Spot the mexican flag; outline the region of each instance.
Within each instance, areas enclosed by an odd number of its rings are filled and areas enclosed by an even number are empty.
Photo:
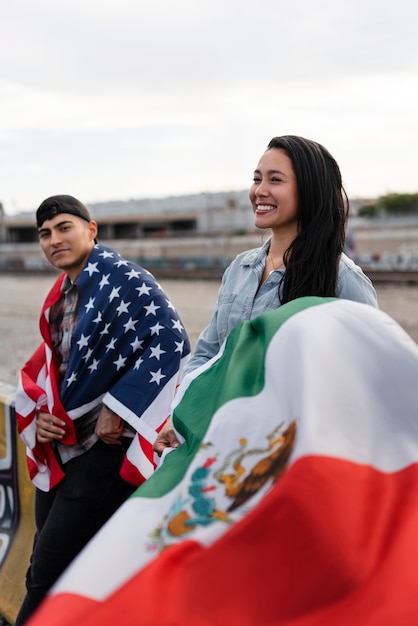
[[[66,571],[28,625],[33,626],[100,626],[117,624],[147,626],[414,626],[418,620],[418,347],[400,327],[384,313],[365,304],[335,299],[302,298],[238,326],[230,335],[219,356],[184,380],[176,397],[173,420],[183,445],[166,455],[158,470],[118,511]]]

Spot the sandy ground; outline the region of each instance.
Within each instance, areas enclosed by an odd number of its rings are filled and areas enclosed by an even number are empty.
[[[36,348],[40,341],[38,326],[38,317],[43,300],[54,280],[54,276],[22,276],[0,275],[0,383],[16,385],[19,369]],[[160,283],[178,311],[188,332],[193,346],[199,333],[210,320],[219,285],[219,281],[181,280],[161,280]],[[377,289],[380,308],[396,320],[418,344],[418,286],[394,285],[378,285]]]

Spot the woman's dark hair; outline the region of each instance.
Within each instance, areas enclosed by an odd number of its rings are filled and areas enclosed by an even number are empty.
[[[347,195],[343,187],[341,173],[337,163],[330,153],[320,144],[302,137],[290,135],[272,138],[266,149],[282,149],[291,160],[296,178],[298,194],[298,235],[283,255],[286,269],[283,280],[283,291],[280,302],[284,303],[299,297],[312,295],[326,297],[335,296],[340,256],[344,248],[349,205]]]

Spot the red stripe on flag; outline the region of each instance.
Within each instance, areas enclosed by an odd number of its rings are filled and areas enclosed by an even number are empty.
[[[146,479],[134,464],[130,462],[128,458],[125,456],[120,470],[120,474],[123,479],[129,483],[135,486],[139,486],[144,483]]]
[[[68,593],[64,593],[54,596],[49,596],[47,599],[28,621],[27,626],[39,623],[39,619],[49,625],[55,624],[68,625],[73,625],[85,620],[89,614],[93,612],[98,605],[98,601]]]
[[[140,434],[138,432],[135,436],[136,438],[124,458],[120,472],[121,477],[128,482],[138,487],[147,480],[154,471],[156,466],[154,462],[154,453],[151,442]],[[135,443],[139,445],[135,449]]]
[[[154,454],[153,447],[153,442],[151,442],[140,434],[138,432],[138,436],[140,443],[141,448],[144,454],[148,460],[152,463],[153,463]]]

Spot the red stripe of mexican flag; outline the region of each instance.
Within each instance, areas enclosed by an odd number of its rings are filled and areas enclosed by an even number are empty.
[[[299,460],[251,514],[207,549],[195,541],[183,541],[161,555],[129,580],[103,603],[68,594],[52,596],[34,623],[87,626],[123,623],[134,625],[226,624],[233,626],[276,624],[299,626],[359,624],[373,626],[413,625],[418,611],[416,588],[418,565],[416,544],[418,523],[417,466],[392,475],[384,475],[367,468],[328,459],[310,457]],[[324,485],[319,499],[311,490],[320,480]]]
[[[54,588],[53,593],[30,624],[34,626],[96,625],[120,623],[144,625],[201,624],[315,626],[356,623],[371,626],[414,624],[418,613],[418,561],[417,557],[418,499],[417,491],[418,457],[417,392],[418,348],[385,314],[361,304],[331,300],[305,299],[244,324],[231,334],[222,357],[180,391],[176,412],[177,426],[187,440],[112,518]]]

